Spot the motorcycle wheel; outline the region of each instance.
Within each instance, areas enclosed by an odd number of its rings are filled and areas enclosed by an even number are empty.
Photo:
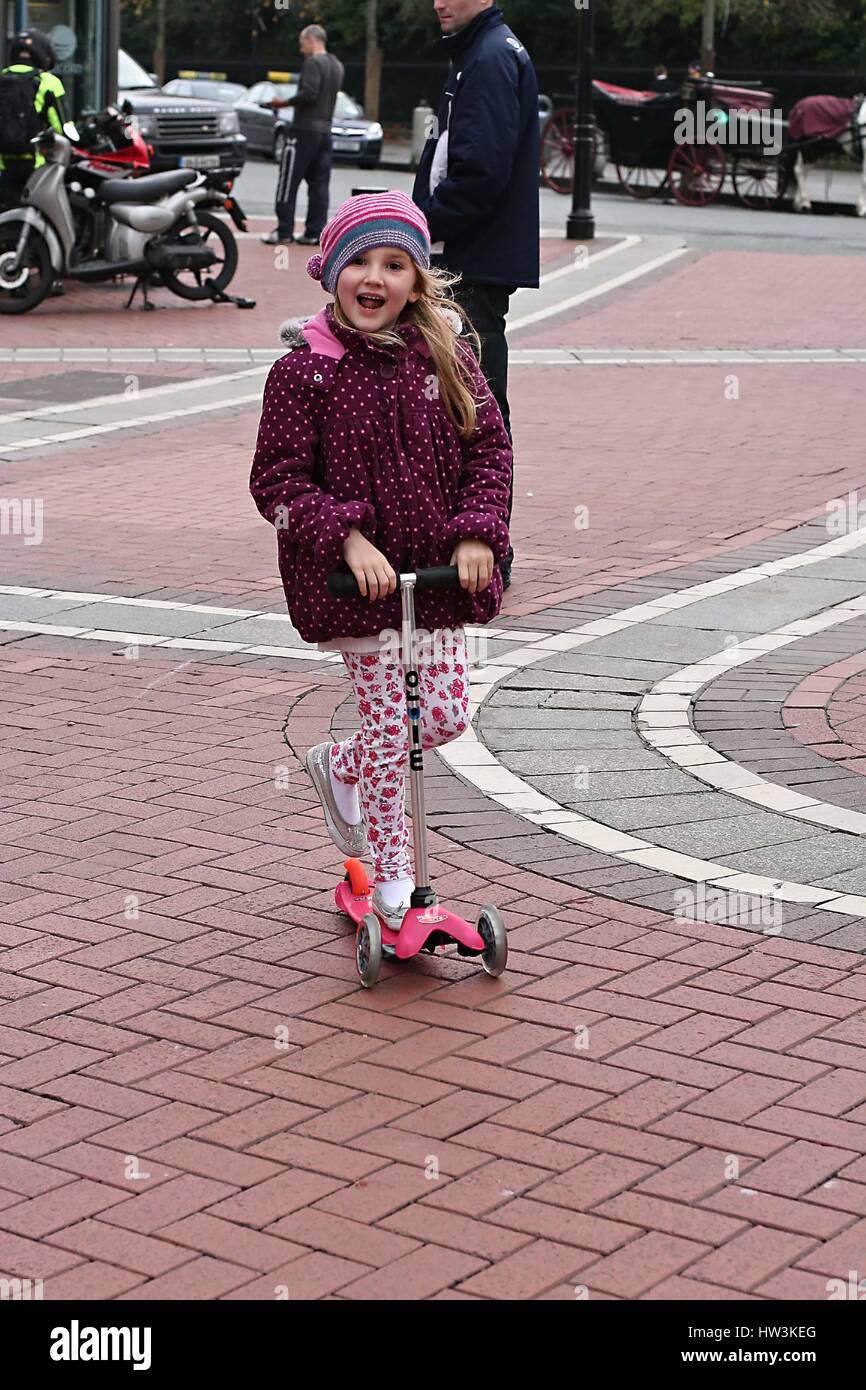
[[[12,273],[11,264],[14,259],[24,222],[19,220],[0,224],[0,314],[20,314],[28,312],[38,306],[49,293],[54,279],[49,248],[44,236],[33,227],[29,227],[29,234],[24,257],[17,273]]]
[[[221,219],[206,211],[196,211],[197,226],[179,223],[167,236],[169,243],[204,243],[217,258],[217,263],[206,270],[172,270],[162,269],[160,273],[163,284],[181,298],[195,301],[206,300],[225,290],[236,272],[238,261],[237,243],[230,229]]]

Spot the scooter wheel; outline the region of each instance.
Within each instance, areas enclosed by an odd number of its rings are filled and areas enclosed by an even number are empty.
[[[380,923],[374,914],[368,912],[359,922],[356,934],[356,962],[361,984],[366,988],[372,988],[377,981],[382,961],[382,940]]]
[[[349,882],[352,894],[357,897],[369,895],[370,887],[368,878],[362,862],[357,859],[350,859],[345,861],[344,866],[346,870],[343,880]]]
[[[494,906],[487,906],[481,909],[477,921],[476,928],[484,943],[484,950],[481,956],[481,962],[484,969],[491,977],[497,977],[502,974],[506,967],[508,954],[507,937],[502,917]]]

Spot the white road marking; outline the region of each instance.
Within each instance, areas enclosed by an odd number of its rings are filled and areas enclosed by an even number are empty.
[[[615,244],[579,260],[576,251],[574,262],[540,277],[539,289],[567,275],[579,272],[585,272],[588,268],[595,267],[600,261],[628,250],[642,242],[643,238],[635,234],[626,234]],[[532,287],[521,286],[517,288],[516,295],[535,292]]]
[[[742,640],[736,647],[724,649],[688,666],[657,682],[643,698],[637,711],[637,729],[643,740],[694,777],[730,795],[760,807],[799,820],[861,836],[866,834],[866,815],[787,788],[748,769],[712,748],[690,723],[689,713],[697,694],[729,669],[740,666],[810,635],[866,615],[866,596],[859,596],[811,616],[786,624],[771,632]]]
[[[127,419],[82,427],[39,438],[14,441],[10,443],[0,443],[0,460],[7,455],[69,442],[76,440],[156,423],[160,423],[205,412],[213,412],[256,402],[261,403],[261,391],[199,404]]]
[[[599,285],[545,308],[537,310],[507,323],[505,332],[509,333],[555,315],[560,315],[568,310],[598,297],[644,276],[689,253],[689,246],[671,250],[631,270],[606,280]]]
[[[866,919],[866,896],[847,894],[794,881],[778,881],[764,875],[744,873],[718,862],[673,851],[575,812],[537,790],[507,767],[479,741],[473,724],[459,738],[436,749],[437,755],[464,779],[517,816],[576,843],[630,863],[636,863],[696,883],[706,883],[736,892],[759,894],[784,901],[815,904],[826,910]],[[534,664],[554,651],[568,651],[604,635],[647,622],[673,610],[866,546],[866,529],[860,529],[803,552],[753,566],[618,612],[609,618],[592,621],[497,657],[497,665],[485,670],[485,680],[473,689],[470,702],[473,715],[497,684],[518,669]]]
[[[0,416],[0,426],[59,414],[64,416],[77,412],[134,403],[142,400],[147,401],[186,391],[200,391],[204,388],[218,387],[257,375],[268,369],[263,365],[235,372],[142,388],[129,395],[121,392],[89,398],[82,401],[66,404],[56,404],[30,409],[24,409]]]

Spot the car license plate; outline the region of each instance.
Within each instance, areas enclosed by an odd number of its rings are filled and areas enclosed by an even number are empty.
[[[212,169],[220,167],[220,157],[217,155],[192,155],[179,158],[179,167],[195,169]]]
[[[333,140],[333,148],[335,151],[348,152],[360,152],[361,146],[360,141],[348,139],[341,139],[337,138]]]

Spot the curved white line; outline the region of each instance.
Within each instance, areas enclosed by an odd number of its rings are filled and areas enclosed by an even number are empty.
[[[461,737],[435,750],[440,758],[469,783],[522,819],[551,830],[559,836],[629,863],[635,863],[697,883],[707,883],[727,889],[816,906],[826,910],[866,919],[866,896],[838,892],[807,883],[773,879],[768,876],[741,872],[717,861],[703,859],[666,849],[574,812],[541,793],[506,767],[479,740],[472,724]],[[516,669],[534,664],[554,652],[571,650],[609,633],[652,620],[672,610],[852,551],[866,546],[866,529],[862,528],[801,553],[757,565],[622,611],[610,618],[596,620],[530,644],[498,659],[498,665],[479,672],[480,680],[472,683],[471,709],[474,715],[493,688]],[[807,635],[809,619],[788,626],[804,629],[795,636]],[[864,614],[849,603],[844,606],[852,617]],[[769,637],[753,639],[753,644],[772,641]]]

